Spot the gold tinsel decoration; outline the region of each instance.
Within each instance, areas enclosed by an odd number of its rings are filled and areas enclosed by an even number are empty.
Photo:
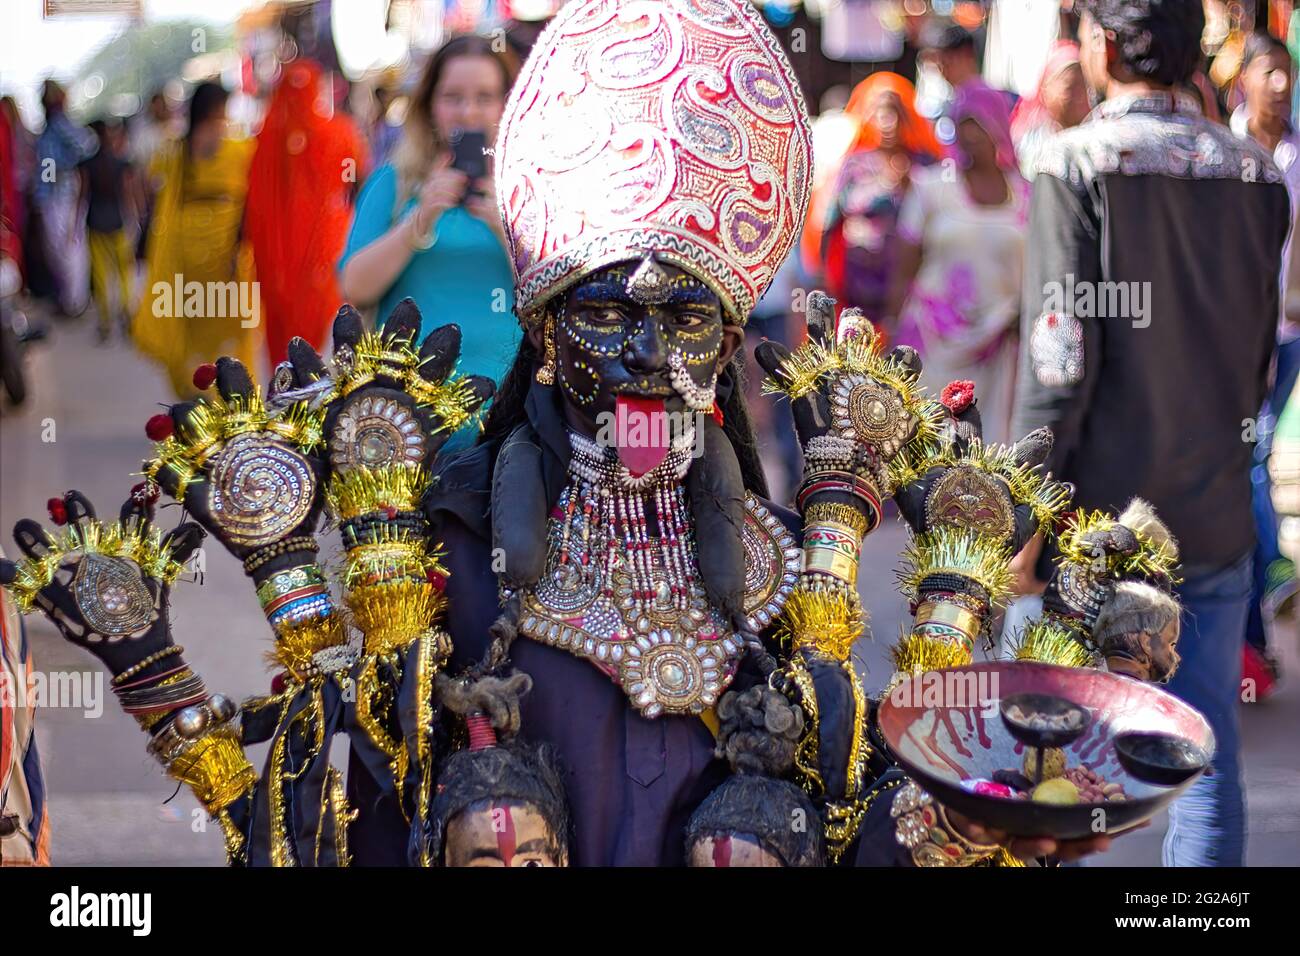
[[[799,785],[812,797],[819,797],[826,789],[820,772],[819,749],[819,713],[815,689],[811,675],[804,660],[798,654],[792,654],[782,669],[785,676],[799,691],[799,703],[806,717],[805,733],[798,743],[794,755],[794,775]]]
[[[921,465],[942,449],[939,428],[946,414],[944,407],[928,397],[906,367],[884,354],[883,339],[870,323],[863,322],[863,333],[830,346],[811,339],[794,351],[782,365],[780,377],[768,376],[762,384],[762,394],[782,394],[793,400],[815,391],[824,376],[835,374],[863,374],[898,392],[906,410],[917,422],[913,434],[901,451],[885,466],[890,485],[897,487],[922,474]]]
[[[804,515],[804,525],[805,529],[823,522],[834,522],[850,528],[861,538],[865,536],[870,529],[869,521],[860,508],[843,503],[815,501],[808,506]]]
[[[1057,545],[1063,560],[1082,565],[1094,565],[1104,559],[1106,572],[1116,578],[1166,578],[1177,584],[1178,579],[1175,573],[1180,563],[1176,551],[1164,542],[1158,542],[1145,535],[1136,535],[1139,545],[1138,550],[1131,555],[1108,554],[1103,558],[1096,556],[1084,542],[1084,537],[1094,532],[1110,530],[1119,523],[1113,516],[1101,511],[1095,510],[1090,512],[1078,512],[1066,518],[1064,527],[1058,536]]]
[[[103,523],[95,521],[84,521],[78,524],[70,524],[60,532],[51,535],[46,554],[39,558],[25,557],[17,562],[17,574],[13,583],[8,586],[20,611],[25,613],[31,610],[37,593],[52,582],[61,564],[78,554],[94,553],[110,557],[127,558],[139,565],[144,576],[170,584],[185,570],[185,566],[171,558],[170,551],[163,545],[163,534],[150,525],[144,531],[133,521],[125,528],[121,522]]]
[[[1095,661],[1093,653],[1067,629],[1053,622],[1040,619],[1027,625],[1013,641],[1011,647],[1014,660],[1039,662],[1071,667],[1094,667]]]
[[[855,593],[845,589],[814,589],[800,584],[790,595],[775,629],[776,638],[793,649],[803,646],[811,646],[839,661],[847,659],[854,643],[862,633],[865,625],[862,609]]]
[[[927,671],[967,665],[971,663],[971,653],[965,645],[930,635],[910,632],[903,635],[890,651],[896,672],[887,692],[907,677]]]
[[[197,740],[167,767],[168,775],[189,787],[204,806],[213,815],[251,790],[257,781],[257,773],[247,759],[234,728],[228,724],[223,724]]]
[[[993,603],[999,603],[1011,587],[1012,577],[1010,569],[1011,556],[1008,546],[994,537],[966,529],[943,526],[913,538],[903,554],[904,565],[896,572],[901,588],[910,600],[916,601],[919,585],[932,574],[949,573],[973,580],[983,588]]]
[[[950,445],[926,463],[926,469],[937,467],[970,467],[1001,478],[1007,485],[1015,505],[1028,505],[1032,510],[1040,528],[1046,528],[1068,505],[1071,499],[1069,488],[1041,471],[1038,466],[1030,466],[1016,461],[1013,448],[997,444],[987,445],[976,439],[960,456]]]
[[[300,682],[314,666],[313,656],[324,649],[345,645],[348,640],[348,631],[342,615],[335,613],[325,617],[278,627],[274,648],[265,655],[270,666],[286,670]]]
[[[259,391],[255,388],[249,396],[235,396],[228,401],[217,395],[200,400],[172,436],[154,445],[155,457],[144,462],[143,474],[154,482],[162,468],[168,467],[179,476],[176,498],[181,500],[189,483],[199,475],[206,460],[225,443],[242,434],[266,433],[306,453],[324,443],[324,409],[309,410],[304,402],[295,404],[275,414],[268,410]]]
[[[423,585],[429,581],[430,575],[447,578],[449,572],[440,564],[440,554],[430,549],[425,539],[414,533],[383,525],[367,538],[365,543],[354,546],[347,551],[342,581],[345,590],[403,578]]]
[[[434,622],[446,607],[446,598],[432,584],[405,579],[398,579],[375,584],[358,586],[347,591],[345,599],[356,625],[365,636],[365,654],[383,656],[403,649],[432,629]]]
[[[380,377],[396,381],[399,387],[414,398],[418,406],[438,416],[442,422],[441,430],[454,431],[466,424],[473,415],[473,393],[465,376],[450,376],[445,382],[430,382],[420,374],[421,359],[417,350],[406,340],[387,344],[380,333],[367,332],[356,345],[350,365],[336,363],[335,394],[344,397]]]
[[[373,468],[354,468],[332,476],[327,489],[327,502],[338,518],[345,520],[390,507],[400,511],[412,511],[417,509],[431,482],[428,472],[418,465],[392,464]]]

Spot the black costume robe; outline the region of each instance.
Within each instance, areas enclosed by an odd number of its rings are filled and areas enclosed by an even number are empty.
[[[669,715],[647,720],[632,705],[621,688],[585,659],[520,636],[510,648],[513,665],[533,677],[533,689],[521,702],[522,738],[550,742],[559,751],[574,827],[571,845],[572,866],[677,866],[685,864],[684,829],[693,811],[730,773],[725,761],[714,756],[714,735],[700,717]],[[441,543],[448,572],[446,628],[455,646],[447,671],[454,674],[483,659],[491,640],[489,629],[500,613],[491,541],[490,503],[496,443],[487,442],[454,457],[441,468],[428,508],[434,538]],[[349,772],[349,799],[360,814],[349,830],[355,865],[406,865],[409,828],[392,796],[382,796],[371,777],[354,755]],[[526,413],[544,448],[542,477],[549,502],[556,502],[568,479],[569,443],[556,389],[533,385],[526,402]],[[879,865],[906,861],[893,838],[886,797],[872,806],[858,851],[846,854],[845,861]],[[848,726],[824,719],[823,749],[848,754]],[[763,502],[798,538],[801,520],[793,511]],[[759,678],[742,668],[730,687],[743,688]],[[830,691],[843,700],[848,693],[847,680]]]

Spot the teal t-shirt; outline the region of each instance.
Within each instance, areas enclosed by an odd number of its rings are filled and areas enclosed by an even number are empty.
[[[377,317],[380,325],[403,298],[410,297],[417,303],[423,318],[421,338],[436,327],[455,322],[462,329],[462,348],[458,368],[461,373],[485,375],[498,383],[514,359],[522,335],[513,313],[513,278],[507,254],[489,226],[458,206],[444,212],[434,225],[435,241],[430,249],[417,251],[380,302]],[[416,202],[414,196],[394,215],[398,174],[391,165],[383,165],[367,179],[358,198],[354,219],[339,265],[340,272],[352,255],[383,236]]]

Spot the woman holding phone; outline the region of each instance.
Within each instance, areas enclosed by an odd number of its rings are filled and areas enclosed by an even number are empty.
[[[416,341],[438,326],[455,322],[463,332],[459,370],[499,380],[515,356],[520,332],[512,315],[513,281],[496,203],[490,160],[483,145],[492,145],[508,91],[518,71],[518,60],[509,49],[495,51],[491,39],[464,35],[450,40],[431,55],[409,104],[400,140],[389,160],[368,178],[359,196],[354,221],[340,263],[340,289],[346,299],[361,308],[376,306],[381,323],[401,300],[410,296],[419,305],[425,324]]]

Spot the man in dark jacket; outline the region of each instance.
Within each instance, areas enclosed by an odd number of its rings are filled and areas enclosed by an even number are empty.
[[[1085,0],[1080,27],[1081,67],[1101,103],[1084,123],[1049,142],[1038,160],[1025,279],[1021,357],[1014,434],[1046,424],[1057,436],[1050,467],[1057,477],[1076,483],[1078,507],[1119,509],[1134,494],[1149,499],[1180,541],[1184,571],[1182,665],[1170,688],[1205,713],[1217,736],[1215,770],[1173,807],[1165,851],[1165,865],[1241,865],[1244,854],[1245,816],[1239,760],[1238,693],[1254,538],[1249,481],[1254,419],[1263,398],[1276,333],[1281,253],[1289,227],[1288,196],[1277,169],[1263,150],[1202,117],[1195,101],[1181,91],[1196,66],[1204,21],[1200,4],[1179,0]]]

